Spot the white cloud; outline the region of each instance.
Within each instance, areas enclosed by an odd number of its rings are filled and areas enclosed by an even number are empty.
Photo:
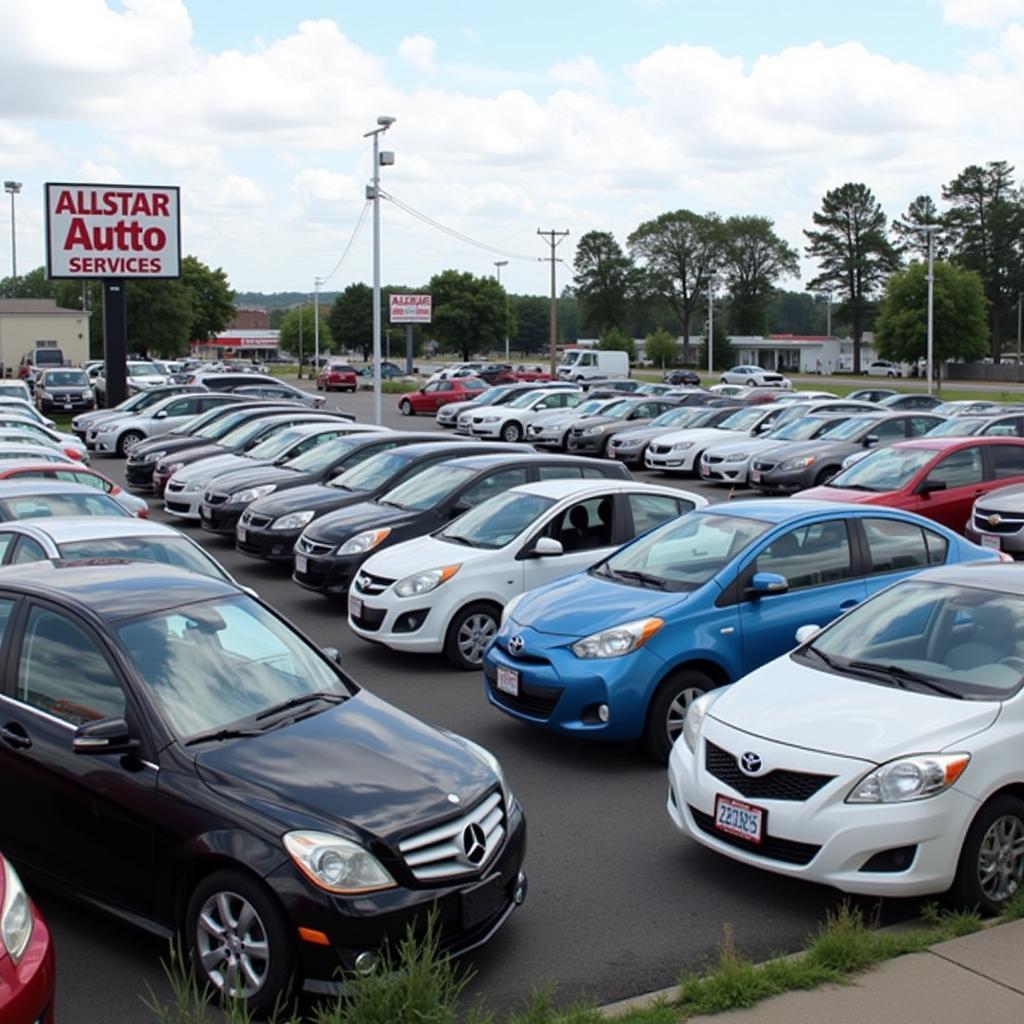
[[[43,141],[34,130],[7,120],[0,119],[0,164],[6,168],[25,168],[52,159],[54,154],[52,148]]]
[[[220,181],[216,202],[217,206],[226,209],[247,209],[264,205],[266,201],[266,194],[252,178],[234,174],[229,174]]]
[[[111,164],[99,164],[87,159],[78,168],[77,173],[79,178],[84,182],[102,183],[106,182],[119,183],[126,181],[123,173],[118,167]]]
[[[316,201],[332,203],[352,202],[359,198],[359,186],[352,177],[336,173],[324,168],[308,168],[295,176],[292,186],[293,191],[302,202]]]
[[[400,42],[398,49],[400,57],[421,72],[431,74],[436,70],[434,61],[436,49],[436,44],[434,40],[421,34],[417,34],[404,37]]]
[[[943,18],[948,23],[974,29],[996,27],[1006,22],[1024,17],[1024,0],[943,0]]]
[[[588,56],[580,56],[573,59],[556,63],[549,71],[549,75],[557,81],[571,86],[575,85],[589,90],[600,91],[605,88],[605,77],[595,58]]]

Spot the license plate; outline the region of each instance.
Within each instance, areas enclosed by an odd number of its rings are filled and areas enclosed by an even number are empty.
[[[519,670],[511,669],[502,666],[498,666],[496,683],[497,689],[512,696],[519,696]]]
[[[761,471],[751,470],[750,473],[750,478],[752,482],[759,482],[762,477]]]
[[[348,600],[348,611],[350,616],[354,618],[358,618],[362,617],[364,606],[363,600],[350,593]]]
[[[73,409],[73,404],[71,403],[65,403],[63,407],[65,410],[69,410]]]
[[[211,518],[211,510],[204,506],[200,506],[200,516],[202,519],[207,520]]]
[[[710,476],[710,469],[708,465],[702,463],[700,466],[700,475],[704,477]]]
[[[242,527],[236,527],[236,537],[239,542],[244,543],[247,541],[247,532],[246,528]]]
[[[307,557],[297,553],[294,560],[295,570],[297,573],[306,574],[308,563]]]
[[[762,843],[766,812],[761,808],[718,794],[715,805],[715,828],[724,833],[741,838],[755,844]]]
[[[506,901],[501,875],[494,875],[462,893],[462,908],[463,926],[467,929],[472,929],[497,914]]]
[[[1001,546],[1001,542],[999,537],[994,535],[982,534],[980,538],[980,543],[982,547],[999,550]]]

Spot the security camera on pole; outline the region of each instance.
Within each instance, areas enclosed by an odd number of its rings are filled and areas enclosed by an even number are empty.
[[[363,137],[373,137],[373,178],[366,190],[366,198],[373,201],[373,363],[374,423],[380,425],[382,421],[381,363],[380,259],[380,167],[394,165],[394,152],[379,150],[379,136],[388,130],[396,119],[389,116],[379,116],[377,120],[378,128],[365,133]]]

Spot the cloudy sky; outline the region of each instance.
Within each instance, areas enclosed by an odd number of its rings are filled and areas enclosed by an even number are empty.
[[[590,229],[611,230],[621,240],[641,221],[670,209],[765,214],[797,248],[825,190],[848,181],[866,181],[892,217],[923,191],[933,195],[966,164],[1006,158],[1024,174],[1024,0],[866,0],[842,5],[808,0],[591,0],[369,4],[307,0],[0,0],[0,177],[25,183],[17,202],[19,267],[43,263],[42,184],[48,180],[181,185],[184,250],[225,269],[237,290],[312,290],[314,277],[329,277],[328,290],[371,277],[368,217],[339,267],[362,211],[371,162],[367,132],[382,113],[398,119],[385,138],[396,164],[385,169],[383,187],[400,201],[454,232],[507,254],[493,253],[440,231],[387,202],[383,207],[384,280],[419,284],[444,267],[492,274],[494,259],[509,258],[501,279],[512,292],[544,293],[548,276],[537,228],[570,231],[558,254],[571,263],[574,240]],[[9,210],[0,215],[0,277],[10,274]]]

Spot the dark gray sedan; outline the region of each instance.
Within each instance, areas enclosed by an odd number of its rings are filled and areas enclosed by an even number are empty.
[[[963,531],[967,539],[982,546],[1004,551],[1018,560],[1024,559],[1024,488],[1018,484],[990,491],[977,499]]]
[[[853,416],[829,430],[827,437],[788,445],[762,453],[752,463],[751,485],[767,493],[789,494],[822,484],[840,470],[844,459],[855,452],[921,436],[943,421],[942,417],[927,412],[890,414],[880,413]]]
[[[261,381],[257,378],[251,384],[247,384],[231,389],[233,393],[249,398],[293,401],[307,406],[311,408],[322,408],[326,401],[325,397],[307,392],[281,381]]]
[[[609,442],[612,435],[624,429],[649,423],[656,417],[676,406],[670,398],[644,398],[626,399],[610,407],[601,415],[588,418],[586,422],[572,428],[569,432],[567,447],[568,453],[607,456]]]

